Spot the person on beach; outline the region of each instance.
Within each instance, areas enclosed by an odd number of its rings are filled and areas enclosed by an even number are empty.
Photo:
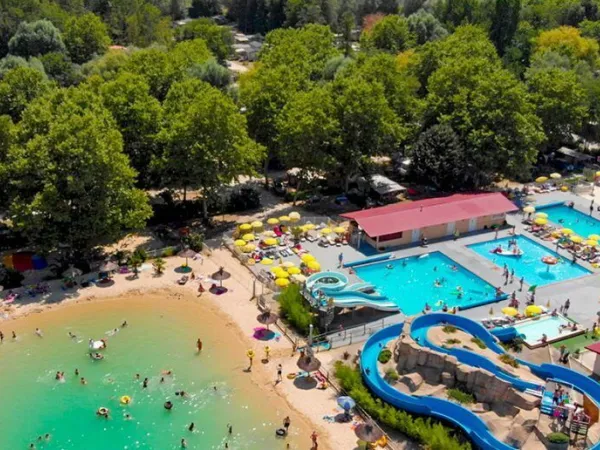
[[[12,339],[15,340],[17,339],[17,335],[16,334],[13,330],[12,333]]]
[[[277,378],[276,382],[278,383],[282,381],[282,365],[280,364],[278,364],[277,369]]]
[[[202,351],[203,345],[202,341],[199,337],[197,340],[196,347],[197,345],[197,352],[200,353]]]
[[[317,438],[318,440],[318,434],[314,430],[310,437],[312,441],[313,445],[312,450],[317,450],[318,448],[318,443]]]
[[[289,416],[286,416],[283,421],[283,425],[286,432],[286,436],[288,434],[289,428],[291,424],[291,420],[290,420]]]
[[[0,331],[0,343],[2,343],[4,339],[4,333],[3,335],[2,331]]]
[[[524,277],[521,277],[519,281],[520,283],[519,291],[523,291],[523,286],[525,279],[524,281]]]
[[[570,299],[567,299],[563,307],[563,314],[567,315],[568,314],[568,310],[570,307]]]
[[[264,349],[265,356],[266,362],[269,362],[270,348],[269,346],[265,346]]]
[[[205,291],[205,289],[202,284],[202,283],[199,283],[198,291],[199,295],[198,293],[199,298]]]

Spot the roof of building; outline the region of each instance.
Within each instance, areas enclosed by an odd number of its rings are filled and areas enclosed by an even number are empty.
[[[477,217],[501,214],[518,210],[516,206],[501,193],[488,193],[484,194],[457,194],[447,197],[440,197],[411,202],[406,202],[370,209],[342,214],[342,217],[356,221],[361,228],[371,237],[382,236],[414,229],[419,229]]]
[[[589,345],[585,347],[586,349],[593,352],[597,354],[600,354],[600,342],[596,342],[596,343]]]

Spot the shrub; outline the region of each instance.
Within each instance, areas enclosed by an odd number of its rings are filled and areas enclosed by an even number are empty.
[[[167,247],[169,248],[165,248],[162,252],[162,257],[171,257],[175,255],[175,249],[172,247]]]
[[[477,337],[473,337],[472,339],[471,337],[471,342],[475,344],[481,349],[486,349],[487,347],[487,346],[481,339]]]
[[[457,388],[447,389],[448,398],[456,401],[462,404],[470,404],[475,403],[475,399],[473,395],[469,393],[463,391]]]
[[[384,348],[380,353],[378,357],[378,361],[383,364],[389,362],[392,357],[392,353],[390,349]]]
[[[309,325],[311,324],[315,325],[314,317],[309,305],[304,300],[300,291],[300,286],[295,284],[291,284],[281,292],[278,299],[280,306],[280,314],[288,323],[291,326],[299,332],[303,334],[307,334],[309,330]]]
[[[399,376],[398,372],[394,369],[392,368],[390,368],[386,370],[385,374],[385,378],[390,382],[395,382],[399,380]]]
[[[260,207],[260,193],[256,188],[250,187],[244,187],[239,190],[233,191],[230,196],[228,201],[227,208],[228,212],[234,212],[255,209]]]
[[[192,232],[187,236],[183,239],[185,245],[189,246],[194,252],[199,252],[203,249],[204,235],[201,233],[196,232]]]
[[[452,338],[451,339],[447,339],[445,342],[450,345],[456,344],[460,344],[462,342],[458,339]]]
[[[565,433],[559,432],[552,432],[552,433],[547,434],[546,439],[551,443],[561,444],[569,442],[569,437]]]
[[[446,325],[442,328],[443,332],[450,334],[451,333],[455,333],[457,330],[458,329],[454,326],[452,325]]]
[[[153,267],[156,275],[162,275],[165,269],[166,263],[162,258],[159,257],[153,260]]]
[[[147,251],[145,249],[139,248],[141,249],[136,249],[133,254],[135,256],[143,263],[147,261],[148,257]]]
[[[510,355],[505,353],[505,354],[500,355],[499,358],[502,362],[511,366],[515,368],[519,368],[519,364],[515,359],[515,358]]]
[[[360,371],[356,368],[352,368],[339,361],[335,363],[334,374],[343,390],[356,401],[358,405],[377,421],[405,434],[410,438],[420,442],[425,447],[438,450],[471,450],[469,442],[461,442],[457,436],[454,430],[430,418],[417,417],[405,411],[400,410],[378,399],[374,398],[362,381]]]
[[[501,342],[502,347],[507,351],[511,350],[518,353],[522,351],[523,343],[522,339],[517,338],[507,342]]]

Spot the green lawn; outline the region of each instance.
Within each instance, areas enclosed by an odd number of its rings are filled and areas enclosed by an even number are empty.
[[[585,346],[592,344],[598,341],[598,339],[591,339],[591,333],[587,334],[589,335],[584,334],[571,338],[559,341],[552,344],[555,348],[560,349],[561,345],[565,345],[571,353],[578,349],[583,350]]]

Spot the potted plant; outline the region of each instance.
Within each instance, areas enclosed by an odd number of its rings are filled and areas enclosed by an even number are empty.
[[[553,432],[546,435],[546,442],[545,444],[547,449],[552,450],[568,450],[569,446],[569,437],[565,433],[559,432]]]

